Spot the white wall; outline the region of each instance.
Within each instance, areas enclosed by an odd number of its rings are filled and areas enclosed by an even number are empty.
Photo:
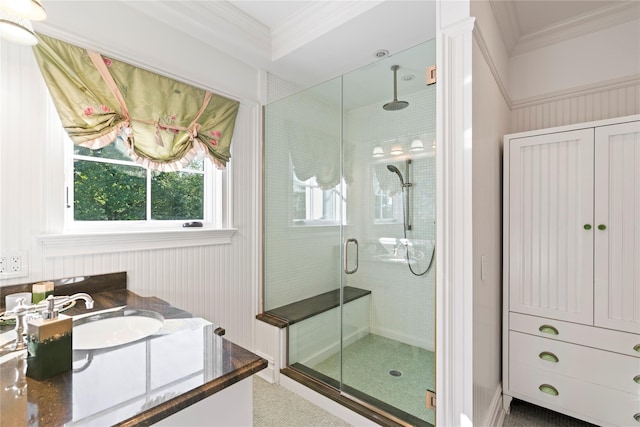
[[[509,130],[510,113],[508,103],[500,89],[506,77],[506,53],[488,2],[474,2],[471,11],[476,18],[473,49],[473,262],[473,368],[474,424],[480,426],[499,426],[504,415],[501,409],[501,338],[502,252],[501,192],[502,170],[502,138]]]
[[[512,104],[511,133],[630,115],[640,113],[640,22],[637,18],[627,22],[611,25],[605,29],[530,51],[510,58],[508,89]]]
[[[511,98],[516,102],[564,90],[632,76],[638,77],[640,60],[640,22],[636,19],[595,32],[530,51],[510,58],[509,63],[509,71],[510,79],[508,87]]]
[[[70,21],[51,32],[64,33],[67,40],[73,42],[75,38],[112,55],[172,76],[180,76],[181,80],[236,98],[241,102],[232,149],[232,225],[237,229],[231,244],[129,251],[115,253],[45,258],[35,236],[60,232],[64,197],[61,129],[47,127],[48,116],[55,113],[47,103],[48,96],[30,48],[1,42],[0,111],[0,252],[19,250],[28,254],[28,276],[0,281],[0,286],[74,276],[127,271],[129,289],[141,295],[156,296],[225,327],[229,339],[248,348],[253,346],[253,326],[257,312],[260,256],[258,241],[261,208],[259,201],[260,161],[258,71],[165,27],[160,33],[153,23],[133,19],[136,25],[114,25],[113,19],[119,16],[112,8],[101,10],[101,19],[84,20],[77,8],[87,7],[87,2],[72,2],[64,21],[54,21],[59,24]],[[199,67],[192,67],[192,58],[197,58]],[[120,17],[125,20],[136,18],[134,11],[132,16]],[[100,7],[100,2],[92,2],[91,7]]]

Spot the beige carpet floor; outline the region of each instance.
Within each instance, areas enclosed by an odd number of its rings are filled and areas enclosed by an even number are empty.
[[[254,375],[254,427],[349,427],[349,424],[294,393],[279,385],[271,384]],[[594,425],[521,401],[514,399],[511,406],[511,413],[505,417],[503,427],[595,427]]]
[[[257,376],[254,376],[254,427],[350,427],[347,423],[285,388],[279,385],[271,384]]]

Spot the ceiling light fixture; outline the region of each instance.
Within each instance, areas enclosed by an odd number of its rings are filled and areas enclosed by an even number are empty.
[[[404,152],[401,146],[399,145],[395,145],[391,147],[390,154],[395,156],[403,154]]]
[[[380,146],[376,146],[373,150],[372,157],[377,158],[383,157],[384,156],[384,152],[382,147]]]
[[[32,26],[31,21],[37,21],[46,19],[46,12],[42,4],[42,0],[0,0],[0,37],[9,41],[25,45],[34,45],[38,43]]]
[[[0,0],[0,9],[12,15],[33,21],[37,21],[46,19],[46,13],[41,0]]]
[[[424,150],[424,146],[422,140],[418,139],[414,139],[411,144],[410,147],[410,151],[413,152],[422,151]]]
[[[380,49],[374,52],[374,56],[377,58],[383,58],[389,55],[389,51],[384,49]]]
[[[29,20],[12,15],[4,11],[0,10],[0,37],[9,41],[25,45],[34,45],[38,43],[30,21]]]

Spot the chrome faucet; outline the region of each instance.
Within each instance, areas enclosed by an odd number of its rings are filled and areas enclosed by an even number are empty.
[[[85,307],[88,309],[93,309],[94,301],[90,295],[86,293],[79,293],[69,296],[65,296],[55,297],[52,295],[48,296],[45,300],[46,308],[42,312],[42,317],[45,319],[52,319],[57,318],[58,313],[58,309],[62,307],[67,303],[81,299],[85,301]]]
[[[43,319],[54,319],[58,317],[58,310],[66,304],[80,299],[84,300],[86,309],[93,309],[94,301],[90,295],[86,293],[78,293],[70,296],[61,296],[55,297],[52,295],[48,296],[45,300],[33,305],[24,305],[24,298],[18,299],[18,305],[9,312],[14,314],[16,319],[16,328],[15,326],[16,338],[15,342],[8,350],[13,351],[26,349],[26,345],[23,339],[23,335],[25,330],[25,320],[27,315],[31,313],[40,312]]]

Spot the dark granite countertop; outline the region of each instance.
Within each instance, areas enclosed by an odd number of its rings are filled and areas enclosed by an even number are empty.
[[[73,370],[43,381],[37,381],[25,376],[26,362],[23,351],[2,356],[0,367],[0,425],[7,426],[115,425],[122,426],[144,426],[153,424],[265,368],[267,361],[220,336],[224,331],[217,326],[182,311],[155,297],[141,297],[125,289],[114,289],[93,293],[88,289],[95,302],[93,310],[86,310],[82,301],[63,314],[76,315],[125,305],[129,308],[157,311],[165,317],[164,327],[157,333],[147,338],[128,344],[106,349],[74,351]],[[0,333],[7,330],[7,326],[0,328]]]

